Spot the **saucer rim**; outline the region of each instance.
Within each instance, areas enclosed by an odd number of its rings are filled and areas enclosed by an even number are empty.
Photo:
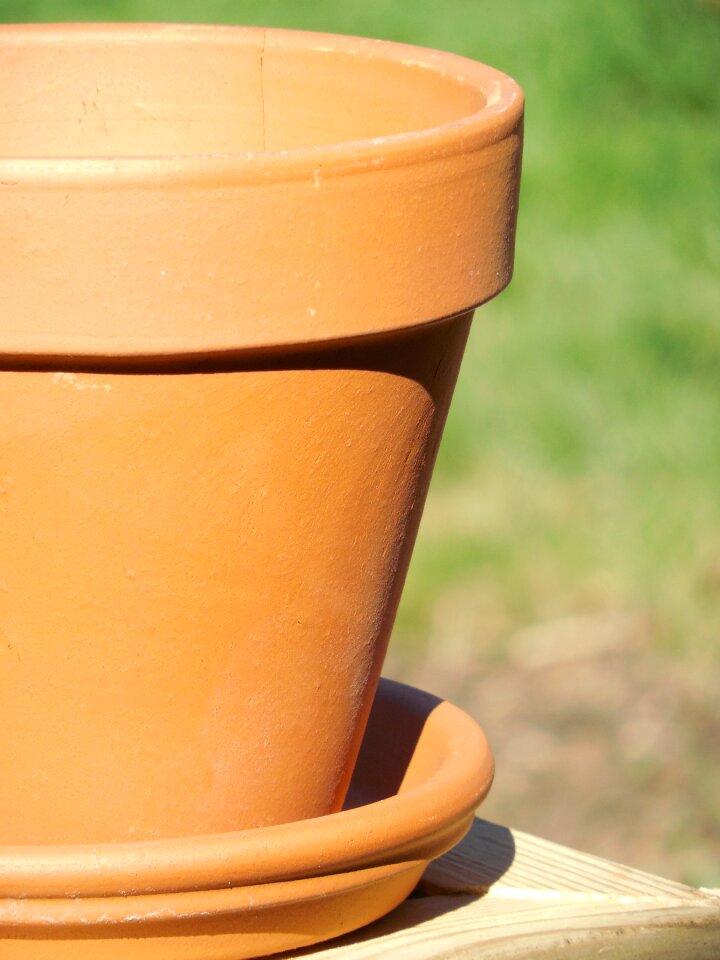
[[[417,688],[382,678],[376,694],[430,717],[442,734],[444,752],[438,768],[420,784],[388,798],[314,819],[224,833],[167,839],[91,845],[0,847],[0,898],[101,897],[155,895],[245,886],[304,879],[396,861],[413,851],[413,859],[442,846],[444,838],[479,805],[491,786],[495,762],[484,733],[474,720],[447,700],[440,700]]]

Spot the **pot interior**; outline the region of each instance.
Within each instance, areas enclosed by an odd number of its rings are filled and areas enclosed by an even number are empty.
[[[180,26],[69,25],[57,27],[5,27],[0,32],[0,157],[52,157],[197,155],[292,150],[382,137],[449,124],[483,109],[486,97],[474,86],[416,59],[391,59],[381,43],[259,29]]]

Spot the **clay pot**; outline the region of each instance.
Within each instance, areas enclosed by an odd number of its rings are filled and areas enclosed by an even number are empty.
[[[475,722],[451,704],[386,679],[380,684],[350,789],[350,808],[321,818],[213,836],[77,847],[0,847],[0,955],[6,960],[41,957],[45,960],[103,960],[140,960],[166,954],[176,960],[237,959],[301,947],[355,929],[392,909],[413,889],[429,861],[451,847],[466,833],[476,807],[489,789],[494,765],[487,741]]]
[[[520,153],[521,96],[514,82],[489,68],[446,54],[372,41],[279,31],[197,26],[65,26],[0,27],[0,93],[3,132],[0,165],[0,299],[0,844],[90,843],[214,833],[321,816],[341,807],[375,688],[473,308],[499,291],[510,277]]]

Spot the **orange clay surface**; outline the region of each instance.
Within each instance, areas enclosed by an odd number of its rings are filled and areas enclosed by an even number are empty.
[[[351,930],[389,911],[411,891],[428,862],[462,838],[492,779],[492,757],[483,733],[470,718],[451,704],[397,683],[381,681],[345,811],[313,820],[214,836],[81,847],[0,848],[0,860],[6,865],[0,877],[0,959],[5,960],[166,960],[234,960],[304,946]]]
[[[520,154],[522,98],[515,83],[491,69],[451,55],[373,41],[255,29],[185,26],[0,26],[0,305],[0,844],[81,844],[212,834],[323,816],[343,804],[386,646],[473,309],[507,284],[511,269]]]

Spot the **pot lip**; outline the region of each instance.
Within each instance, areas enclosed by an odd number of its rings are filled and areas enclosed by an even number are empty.
[[[413,887],[432,857],[428,856],[315,876],[237,887],[219,887],[207,890],[175,891],[144,895],[39,899],[26,898],[13,900],[11,911],[3,912],[4,905],[0,899],[0,937],[17,932],[44,934],[49,938],[59,930],[92,929],[95,936],[104,937],[119,927],[130,928],[133,936],[144,935],[148,925],[157,937],[158,928],[206,922],[211,917],[247,917],[268,910],[309,906],[312,902],[340,896],[363,896],[368,889],[395,882],[403,876],[410,877]],[[460,824],[451,842],[432,854],[437,857],[468,832],[469,824]],[[191,936],[187,925],[181,936]],[[308,946],[307,940],[295,946]],[[174,940],[178,933],[169,931]]]
[[[119,349],[117,337],[94,337],[91,348],[86,347],[86,335],[58,334],[50,335],[43,333],[36,336],[3,334],[0,343],[0,370],[103,374],[139,372],[154,373],[201,373],[215,369],[230,371],[253,371],[260,364],[275,364],[295,358],[299,362],[305,357],[317,353],[369,346],[409,334],[422,334],[440,326],[471,317],[475,309],[492,297],[487,297],[451,314],[412,323],[406,322],[356,333],[344,333],[338,336],[298,335],[292,340],[228,347],[223,339],[205,336],[201,344],[188,340],[187,334],[167,337],[151,342],[139,337],[123,337]]]
[[[459,119],[431,127],[365,139],[342,141],[334,144],[274,151],[144,156],[22,157],[0,157],[0,180],[14,186],[21,182],[48,183],[88,181],[99,186],[107,182],[194,182],[199,185],[219,179],[246,184],[343,176],[418,163],[475,151],[503,139],[517,127],[523,112],[523,94],[517,83],[499,70],[460,55],[408,44],[319,32],[227,25],[155,23],[60,23],[56,24],[12,24],[0,26],[0,45],[87,40],[128,43],[223,40],[242,43],[250,40],[262,46],[270,39],[289,49],[298,47],[323,53],[344,53],[366,58],[369,71],[373,61],[394,61],[434,71],[482,94],[485,104],[478,110]]]
[[[420,783],[394,796],[315,819],[232,832],[170,839],[87,845],[0,846],[0,898],[104,897],[170,893],[281,882],[357,869],[398,860],[416,859],[429,850],[434,857],[449,835],[455,836],[459,825],[468,819],[490,789],[495,765],[485,734],[472,718],[449,702],[403,684],[383,678],[378,688],[378,696],[423,722],[423,731],[432,717],[431,726],[441,744],[442,757],[437,768]]]

